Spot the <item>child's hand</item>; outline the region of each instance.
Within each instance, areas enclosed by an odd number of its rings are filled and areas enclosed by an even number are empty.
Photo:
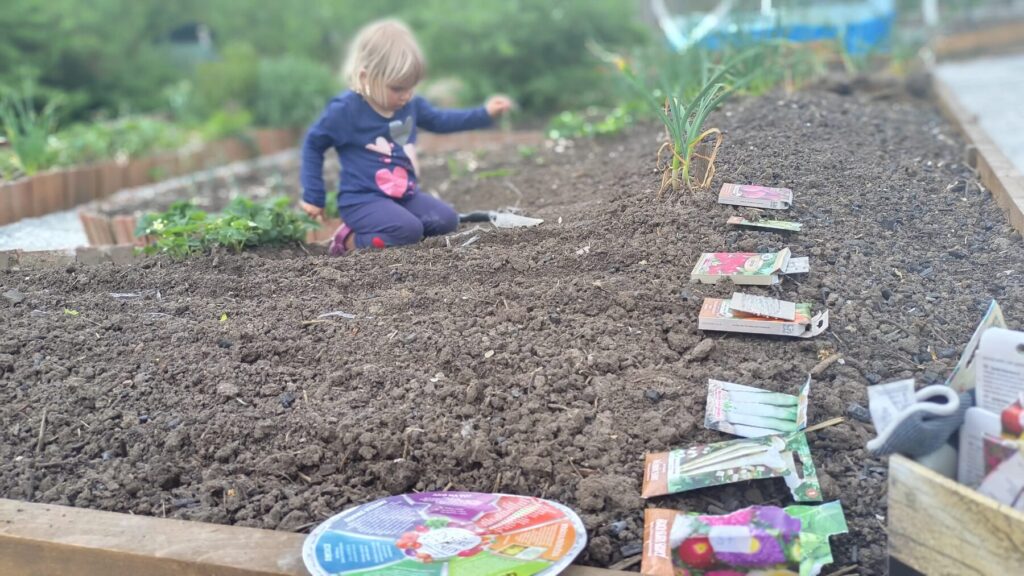
[[[314,219],[320,221],[323,217],[324,209],[308,203],[300,199],[300,206],[304,212]]]
[[[485,106],[487,112],[490,117],[495,118],[500,116],[512,109],[514,105],[513,101],[506,96],[500,95],[496,95],[489,98],[486,103]]]

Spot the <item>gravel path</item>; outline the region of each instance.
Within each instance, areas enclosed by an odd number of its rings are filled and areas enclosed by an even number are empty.
[[[78,217],[76,209],[51,214],[38,218],[28,218],[7,226],[0,226],[0,250],[20,249],[25,250],[47,250],[70,249],[89,244]]]
[[[977,116],[982,127],[1017,167],[1024,174],[1024,112],[1019,99],[1024,89],[1024,53],[1014,55],[982,58],[968,61],[943,64],[938,67],[938,75],[952,89],[968,111]]]

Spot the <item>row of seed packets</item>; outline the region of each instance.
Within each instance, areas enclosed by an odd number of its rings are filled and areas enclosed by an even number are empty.
[[[817,506],[753,506],[725,515],[710,515],[662,509],[646,509],[641,573],[651,576],[790,575],[814,576],[833,560],[828,537],[848,531],[840,502],[836,501]],[[797,502],[822,502],[822,494],[805,433],[811,376],[794,396],[717,380],[709,380],[704,427],[742,437],[736,439],[646,455],[642,496],[648,498],[723,484],[774,477],[783,478]],[[810,305],[736,292],[730,299],[705,298],[699,317],[699,329],[808,337],[820,334],[828,325],[828,312],[812,315]],[[809,258],[793,258],[788,248],[774,253],[703,253],[691,272],[691,281],[714,284],[726,279],[738,285],[772,285],[780,283],[781,276],[809,272]],[[725,183],[719,195],[719,203],[770,209],[789,209],[793,199],[792,190]],[[786,231],[800,231],[800,223],[773,220],[751,220],[732,216],[728,224]]]
[[[789,336],[807,338],[819,335],[828,327],[828,311],[812,314],[811,305],[734,292],[731,299],[705,298],[699,317],[699,329],[706,330]],[[809,257],[793,257],[789,249],[785,248],[777,252],[765,253],[727,252],[701,254],[691,273],[691,282],[714,284],[726,279],[736,285],[755,285],[768,286],[780,283],[783,276],[808,273],[810,269]],[[792,205],[793,193],[790,189],[726,183],[719,193],[719,203],[777,210],[787,209]],[[775,220],[752,221],[734,215],[728,222],[732,224],[787,231],[800,231],[800,223]]]
[[[693,576],[732,575],[765,576],[770,575],[817,576],[823,567],[833,561],[828,537],[848,531],[841,504],[835,501],[818,506],[798,505],[781,508],[774,506],[753,506],[721,516],[662,509],[646,509],[641,573],[650,576],[673,576],[681,573]],[[646,456],[642,496],[648,498],[741,481],[782,477],[797,502],[822,502],[822,494],[805,433],[811,376],[794,396],[716,380],[709,380],[705,427],[742,437],[735,440],[694,446]]]

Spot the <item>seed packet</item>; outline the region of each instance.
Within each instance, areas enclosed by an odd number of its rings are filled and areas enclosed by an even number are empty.
[[[586,532],[582,521],[571,509],[554,502],[526,496],[461,492],[426,492],[389,497],[352,508],[325,521],[305,539],[302,558],[312,576],[334,576],[339,574],[424,576],[455,575],[538,575],[553,576],[562,572],[586,546]]]
[[[714,284],[725,278],[736,284],[749,285],[771,285],[779,283],[779,277],[791,256],[788,248],[775,253],[703,253],[691,272],[691,282]]]
[[[975,375],[976,369],[974,361],[974,357],[984,332],[993,327],[1006,328],[1007,324],[1001,309],[997,301],[992,300],[987,310],[968,343],[957,364],[945,384],[960,392],[975,388]]]
[[[784,508],[772,506],[751,506],[726,515],[707,515],[662,509],[646,509],[641,574],[648,576],[714,576],[783,576],[817,576],[824,566],[833,562],[829,537],[848,531],[841,503],[834,501],[818,506],[795,505]]]
[[[668,452],[648,454],[645,459],[645,468],[642,492],[644,498],[677,493],[712,486],[765,478],[783,477],[796,502],[817,502],[822,500],[821,491],[805,434],[800,432],[789,435],[775,435],[693,446]]]
[[[754,221],[738,216],[732,216],[727,220],[727,224],[741,226],[766,229],[794,232],[799,232],[802,228],[802,224],[797,222],[768,219],[763,219]]]
[[[785,188],[775,188],[756,185],[747,185],[727,183],[722,186],[719,196],[719,203],[723,204],[745,206],[768,209],[789,209],[794,199],[792,190]]]
[[[705,298],[698,318],[698,329],[703,330],[772,335],[792,336],[802,338],[809,338],[822,334],[828,327],[829,318],[827,310],[812,316],[811,305],[807,303],[793,303],[793,320],[743,312],[732,307],[732,300]],[[783,310],[785,303],[780,301],[776,307],[780,310],[779,315],[787,315],[788,306]],[[762,307],[760,312],[767,315],[769,307]]]
[[[807,404],[811,379],[809,375],[798,396],[772,392],[758,388],[715,380],[709,380],[705,419],[705,427],[727,433],[748,438],[753,438],[777,434],[792,433],[807,427]]]

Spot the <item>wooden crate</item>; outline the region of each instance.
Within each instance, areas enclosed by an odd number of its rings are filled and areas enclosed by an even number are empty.
[[[303,534],[149,517],[0,499],[0,576],[50,576],[60,574],[83,576],[142,575],[151,576],[309,576],[301,558]],[[564,576],[627,576],[626,572],[578,566],[572,566],[563,572]]]
[[[1024,514],[941,475],[909,459],[899,456],[892,456],[889,465],[888,504],[889,557],[919,572],[931,576],[990,575],[1006,576],[1024,573]]]

